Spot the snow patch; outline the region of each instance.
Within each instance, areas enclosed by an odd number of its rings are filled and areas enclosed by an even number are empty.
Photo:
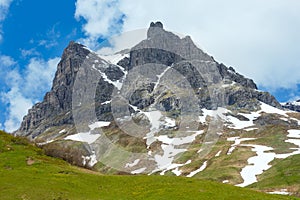
[[[123,54],[117,53],[119,54],[107,55],[97,55],[101,58],[106,61],[107,61],[112,64],[117,65],[117,63],[121,60],[126,57],[129,57],[129,54]]]
[[[177,149],[173,146],[175,145],[170,145],[162,144],[161,147],[163,151],[163,155],[154,155],[154,158],[157,164],[157,170],[154,171],[159,171],[167,168],[171,165],[173,161],[175,156],[178,154],[186,151],[186,149]]]
[[[245,179],[243,183],[237,185],[237,186],[244,187],[256,182],[257,182],[256,176],[261,174],[272,166],[268,164],[276,158],[286,158],[292,155],[300,154],[300,134],[300,130],[296,130],[292,129],[293,130],[288,130],[289,133],[287,137],[291,138],[284,141],[287,142],[292,143],[298,146],[299,146],[299,148],[294,148],[297,150],[293,152],[286,154],[276,154],[273,152],[268,152],[272,150],[274,148],[261,145],[259,145],[245,144],[240,146],[247,146],[252,147],[252,151],[256,152],[257,156],[252,157],[248,159],[248,165],[242,169],[241,174],[242,178]]]
[[[234,137],[227,138],[227,142],[228,141],[234,142],[234,144],[232,144],[227,153],[227,155],[233,154],[232,153],[237,146],[241,144],[240,143],[244,141],[254,140],[257,138],[245,138],[235,137]]]
[[[188,136],[177,138],[170,138],[166,135],[162,135],[155,137],[154,136],[155,140],[161,141],[163,143],[161,147],[163,151],[163,155],[155,155],[154,158],[157,164],[157,169],[152,172],[160,171],[165,169],[165,171],[178,167],[182,166],[182,164],[177,164],[173,163],[174,159],[175,156],[180,153],[187,151],[187,149],[179,149],[174,147],[177,146],[192,143],[196,138],[199,135],[203,134],[204,130],[199,130],[201,131],[197,131],[193,134]],[[164,175],[164,171],[160,174]]]
[[[127,163],[125,166],[125,168],[130,168],[136,166],[140,161],[140,159],[137,159],[131,163]]]
[[[248,131],[258,130],[258,128],[247,128],[243,130]]]
[[[145,167],[138,169],[131,172],[131,174],[139,174],[144,172],[147,168]]]
[[[94,123],[89,125],[88,127],[89,127],[91,131],[97,128],[105,127],[109,126],[111,122],[101,121],[96,121],[98,122],[94,122]]]
[[[85,166],[86,165],[90,166],[88,167],[92,167],[99,161],[97,161],[95,152],[93,150],[92,153],[90,156],[82,156],[83,162],[82,164]]]
[[[172,171],[176,176],[180,176],[182,172],[181,173],[181,169],[180,171],[178,167],[177,168],[172,170]]]
[[[186,176],[188,177],[192,177],[198,173],[204,170],[205,170],[205,169],[207,166],[207,161],[205,161],[200,168],[194,171],[193,171],[188,175]]]
[[[227,118],[227,122],[233,123],[231,124],[233,125],[228,125],[228,128],[239,129],[243,129],[247,127],[254,126],[254,124],[252,120],[246,121],[239,120],[238,118],[232,116],[228,116]]]
[[[67,131],[64,129],[58,132],[61,133],[59,134],[64,133]]]
[[[160,75],[157,75],[158,79],[156,83],[155,84],[153,91],[155,91],[155,90],[159,84],[161,79],[161,77],[163,77],[166,72],[172,67],[168,66]]]
[[[151,128],[150,126],[150,131],[146,136],[144,139],[146,139],[146,142],[148,148],[153,142],[155,142],[154,134],[160,130],[160,125],[161,123],[160,118],[163,116],[161,112],[157,110],[155,110],[153,111],[145,112],[141,111],[142,113],[146,115],[150,122]]]
[[[102,134],[94,134],[90,132],[94,130],[94,129],[107,126],[111,123],[109,122],[99,121],[89,125],[90,131],[88,132],[84,132],[71,135],[68,136],[63,139],[67,140],[71,140],[76,141],[85,142],[89,144],[90,144],[96,141],[101,135]]]
[[[103,102],[102,101],[101,105],[105,105],[111,103],[111,100]]]
[[[222,87],[225,88],[233,86],[237,83],[233,81],[231,84],[223,84]]]
[[[217,155],[216,153],[215,157],[219,157],[222,151],[221,149],[218,153],[217,151]]]
[[[51,139],[53,140],[44,141],[46,142],[37,143],[38,146],[42,146],[53,142],[56,140]]]
[[[212,110],[202,109],[202,116],[199,116],[199,122],[202,122],[200,123],[205,124],[206,122],[206,117],[209,116],[216,118],[218,118],[218,117],[222,119],[225,119],[225,121],[227,117],[223,114],[225,113],[229,113],[232,111],[225,109],[227,108],[218,107],[217,110]]]
[[[203,116],[199,116],[199,121],[204,124],[206,123],[206,117],[208,116],[215,117],[219,117],[224,120],[224,121],[228,128],[237,129],[244,129],[248,127],[250,127],[245,131],[249,131],[257,129],[254,124],[254,120],[261,116],[262,111],[263,112],[268,113],[273,113],[281,115],[285,117],[290,117],[286,114],[287,112],[271,106],[260,101],[260,105],[261,109],[260,110],[256,112],[252,112],[248,114],[244,113],[237,113],[237,115],[241,115],[248,119],[247,121],[245,120],[246,121],[241,120],[234,116],[230,115],[225,115],[228,113],[232,113],[231,111],[225,108],[220,107],[216,110],[212,110],[202,109],[203,114],[201,115]],[[283,120],[288,120],[285,118],[280,118]],[[297,120],[299,124],[300,126],[300,120]]]
[[[292,129],[293,130],[288,130],[288,132],[289,134],[286,136],[290,138],[284,141],[290,143],[297,145],[295,146],[298,146],[298,148],[290,148],[296,150],[291,153],[283,154],[278,154],[277,153],[276,158],[280,158],[283,159],[288,157],[294,155],[300,154],[300,130],[296,130]]]
[[[287,189],[281,189],[280,191],[276,191],[268,192],[266,193],[273,194],[285,195],[289,195],[292,193],[287,192]]]
[[[167,117],[165,117],[165,121],[166,123],[165,124],[166,126],[171,128],[176,126],[176,121],[174,119]]]
[[[286,118],[279,118],[282,120],[287,122],[290,121]]]
[[[260,107],[261,105],[261,111],[265,112],[266,113],[270,113],[282,115],[286,117],[290,117],[286,114],[287,112],[271,106],[262,102],[259,103],[261,103]]]
[[[101,135],[102,134],[92,134],[89,132],[81,132],[83,133],[79,133],[72,135],[68,135],[70,136],[65,137],[65,140],[71,140],[76,141],[85,142],[89,144],[90,144],[96,141]]]
[[[299,130],[291,129],[293,130],[288,130],[288,134],[289,133],[287,137],[294,138],[296,138],[300,139],[300,130]]]
[[[104,73],[99,70],[98,70],[101,75],[105,81],[113,85],[119,90],[121,90],[123,84],[120,80],[114,81],[110,80],[105,73]]]
[[[204,131],[202,130],[198,131],[197,131],[193,134],[192,135],[178,138],[169,138],[168,136],[164,135],[163,135],[156,137],[155,138],[159,141],[163,142],[165,144],[179,145],[191,143],[195,140],[197,136],[203,134]]]
[[[263,172],[271,167],[271,165],[267,165],[273,160],[274,160],[276,154],[272,152],[267,152],[265,151],[270,151],[274,148],[261,145],[257,145],[245,144],[242,146],[245,146],[252,147],[252,151],[256,152],[257,156],[251,157],[248,160],[248,165],[242,169],[240,173],[244,181],[240,184],[235,185],[241,187],[245,187],[253,183],[257,182],[257,180],[256,176],[262,174]]]
[[[182,164],[174,164],[174,163],[169,166],[164,170],[160,173],[160,175],[164,175],[166,171],[172,170],[173,173],[177,176],[181,175],[182,171],[181,173],[181,170],[179,170],[179,167],[181,167],[191,163],[191,160],[188,160],[186,163]],[[159,171],[158,169],[157,171]]]
[[[300,120],[299,120],[295,118],[289,118],[292,120],[297,121],[299,126],[300,126]]]

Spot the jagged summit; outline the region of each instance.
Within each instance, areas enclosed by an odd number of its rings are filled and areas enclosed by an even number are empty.
[[[97,68],[104,77],[99,83],[102,90],[99,90],[95,99],[101,103],[105,102],[110,100],[113,88],[118,86],[113,83],[124,78],[126,71],[130,70],[134,67],[150,63],[162,64],[167,66],[171,66],[187,78],[193,88],[199,95],[199,105],[208,109],[212,108],[207,92],[198,89],[203,88],[208,87],[201,75],[197,74],[193,66],[189,64],[189,60],[197,60],[200,67],[204,69],[215,68],[226,85],[225,90],[225,102],[229,105],[235,105],[239,108],[255,109],[261,101],[276,107],[280,107],[280,105],[273,96],[268,93],[259,92],[254,82],[235,72],[233,68],[228,68],[224,65],[218,63],[210,56],[197,47],[189,37],[181,38],[171,32],[164,30],[161,22],[152,22],[148,30],[148,38],[131,48],[129,55],[121,56],[117,65],[104,66],[110,61],[103,61],[104,65]],[[61,60],[58,64],[51,91],[46,94],[42,102],[35,105],[33,107],[24,118],[20,128],[16,133],[34,138],[41,134],[47,129],[52,126],[68,125],[72,126],[73,120],[71,111],[72,107],[72,96],[73,88],[77,73],[82,64],[89,70],[94,70],[93,65],[104,59],[89,50],[84,46],[73,41],[71,41],[62,54]],[[146,95],[141,93],[144,89],[139,90],[131,101],[137,107],[144,108],[150,105],[156,97],[154,96],[150,97],[152,83],[143,83],[140,87],[151,87]],[[112,120],[109,105],[101,105],[96,108],[99,119],[106,120]],[[166,110],[172,110],[177,98],[170,97],[167,99],[161,99],[161,103],[165,106],[168,105]]]
[[[282,105],[284,108],[295,111],[300,112],[300,99],[295,101],[285,103]]]
[[[171,173],[184,176],[193,176],[199,172],[198,166],[202,168],[210,167],[212,159],[218,159],[218,154],[229,152],[230,142],[237,140],[244,135],[256,137],[267,135],[266,128],[280,126],[280,130],[285,131],[292,127],[297,129],[298,123],[297,118],[291,118],[271,94],[259,91],[254,81],[236,72],[233,68],[217,62],[212,57],[196,46],[189,36],[181,38],[175,34],[164,29],[161,22],[152,22],[148,30],[148,37],[129,50],[119,52],[113,55],[99,55],[78,43],[71,41],[64,51],[56,72],[51,90],[46,94],[42,102],[36,104],[29,110],[16,134],[26,136],[43,147],[48,154],[66,159],[70,162],[81,166],[92,167],[97,170],[107,172],[111,168],[132,174],[147,173]],[[217,135],[222,142],[212,149],[217,152],[209,153],[200,158],[203,151],[201,144],[212,144],[207,134]],[[246,164],[248,157],[238,158],[239,163],[236,171],[237,175],[241,169],[240,159]],[[121,164],[116,162],[104,166],[96,163],[114,161],[122,160]],[[241,179],[232,179],[233,183],[240,183]],[[116,153],[116,146],[120,147],[123,151]],[[209,124],[215,120],[221,121],[221,125],[217,123]],[[183,158],[179,159],[184,152],[188,153]],[[227,159],[218,163],[228,163]],[[220,179],[228,176],[224,173]],[[239,156],[238,152],[234,158]]]
[[[153,27],[162,28],[163,30],[163,24],[159,21],[155,22],[156,23],[152,22],[150,24],[150,28]]]

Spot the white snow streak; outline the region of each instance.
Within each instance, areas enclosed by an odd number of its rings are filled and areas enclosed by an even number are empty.
[[[96,141],[101,135],[102,134],[94,134],[90,132],[94,130],[94,129],[104,127],[109,125],[111,123],[109,122],[99,121],[94,123],[90,125],[89,124],[90,131],[88,132],[79,133],[71,135],[68,136],[63,139],[68,140],[70,140],[84,142],[88,142],[86,143],[90,144]]]
[[[140,159],[138,159],[134,160],[132,163],[128,163],[125,165],[125,169],[126,168],[130,167],[129,168],[136,166],[140,161]]]
[[[138,169],[131,172],[131,174],[139,174],[144,172],[147,168],[145,167]]]
[[[286,154],[276,154],[273,152],[268,152],[274,150],[272,149],[274,148],[261,145],[245,144],[241,146],[246,146],[253,147],[252,151],[256,152],[257,156],[252,157],[248,159],[248,165],[242,169],[241,174],[242,178],[245,179],[243,183],[237,185],[237,186],[244,187],[256,182],[257,182],[256,175],[259,175],[263,173],[263,172],[271,167],[272,166],[268,164],[276,158],[286,158],[292,155],[300,154],[300,134],[300,130],[288,130],[289,133],[287,137],[291,138],[284,141],[287,142],[292,143],[298,146],[299,146],[294,152]],[[290,139],[293,138],[295,139]]]
[[[94,151],[91,152],[93,153],[89,156],[82,156],[83,162],[84,167],[86,165],[87,165],[91,167],[92,167],[98,162],[96,158],[96,155]]]
[[[257,175],[259,175],[263,173],[263,172],[271,167],[272,166],[267,164],[274,160],[276,154],[272,152],[265,152],[268,151],[273,150],[273,148],[265,146],[259,145],[244,144],[243,146],[247,146],[252,147],[252,151],[256,152],[257,156],[251,157],[248,160],[248,165],[242,169],[241,174],[242,177],[244,181],[243,183],[237,185],[235,186],[243,187],[247,186],[253,183],[257,182],[256,174]]]
[[[98,54],[99,57],[106,61],[107,61],[112,64],[117,65],[117,63],[121,60],[126,57],[129,57],[129,54],[125,54],[117,53],[119,54],[107,55],[100,55]]]
[[[188,177],[192,177],[198,173],[204,170],[207,166],[207,161],[205,161],[200,168],[194,171],[193,171],[188,175],[186,176]]]
[[[286,191],[288,190],[286,189],[281,189],[280,191],[276,191],[268,192],[269,194],[273,194],[286,195],[290,195],[290,193]]]
[[[283,159],[288,157],[294,155],[300,154],[300,130],[296,130],[292,129],[293,130],[288,130],[289,134],[286,136],[290,138],[284,141],[290,143],[297,145],[295,146],[298,146],[298,148],[290,148],[296,150],[291,153],[282,154],[278,154],[277,153],[276,158],[280,158]]]
[[[230,155],[239,144],[240,146],[240,143],[244,141],[255,140],[255,138],[245,138],[235,137],[234,137],[227,138],[227,141],[234,141],[234,145],[233,143],[227,153],[227,155]]]
[[[218,153],[217,151],[217,155],[216,153],[215,157],[219,157],[222,151],[221,149]]]

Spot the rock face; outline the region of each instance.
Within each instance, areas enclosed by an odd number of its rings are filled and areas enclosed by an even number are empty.
[[[132,157],[134,164],[138,160],[146,165],[148,172],[163,170],[165,165],[160,164],[153,150],[160,151],[156,154],[164,158],[162,151],[166,147],[160,145],[171,139],[161,139],[158,135],[173,136],[176,131],[182,131],[178,125],[180,120],[186,120],[184,129],[194,128],[197,130],[185,130],[190,134],[187,141],[194,141],[202,132],[197,129],[205,126],[205,131],[209,131],[206,122],[209,118],[201,119],[207,110],[216,110],[221,107],[229,109],[230,116],[238,116],[238,120],[252,122],[255,127],[255,119],[244,117],[247,113],[259,111],[262,103],[278,108],[282,108],[275,98],[267,92],[260,92],[253,80],[246,78],[238,73],[231,67],[227,67],[217,61],[195,45],[189,36],[182,38],[163,29],[163,24],[160,22],[152,23],[148,29],[147,38],[130,49],[129,53],[119,53],[112,56],[102,56],[75,42],[70,42],[69,46],[65,49],[57,69],[51,90],[45,96],[42,102],[36,104],[29,110],[20,127],[14,134],[25,136],[43,145],[49,154],[61,157],[80,166],[94,166],[101,158],[100,154],[110,155],[112,151],[109,147],[110,142],[105,142],[104,134],[112,141],[127,149],[138,151],[144,148],[152,158],[144,159],[137,157]],[[143,137],[131,138],[125,134],[126,130],[133,131],[138,135],[144,133]],[[142,128],[132,125],[128,130],[122,124],[131,119]],[[120,99],[114,99],[117,95],[122,95],[128,105],[124,107]],[[165,156],[168,164],[172,164],[174,157],[173,152],[171,162],[169,156]],[[262,126],[266,120],[257,120],[257,125]],[[96,129],[104,127],[105,133],[98,133]],[[278,123],[267,116],[265,117],[271,123]],[[220,116],[224,121],[227,116],[221,112]],[[241,111],[242,109],[243,114],[233,115]],[[129,116],[124,116],[117,113],[125,113]],[[181,145],[188,143],[176,142]]]
[[[251,110],[256,110],[259,101],[266,103],[275,107],[281,107],[274,97],[268,93],[258,91],[256,85],[253,81],[237,73],[232,67],[228,68],[224,65],[218,63],[195,45],[189,36],[182,38],[170,32],[164,30],[161,22],[152,22],[147,34],[148,38],[135,46],[130,50],[130,54],[117,62],[117,65],[109,64],[97,55],[83,46],[72,41],[64,51],[56,72],[51,91],[46,94],[42,102],[35,105],[29,110],[16,134],[35,138],[49,128],[57,126],[68,125],[73,125],[72,108],[72,97],[73,87],[79,67],[91,67],[95,60],[103,62],[109,66],[102,66],[102,73],[111,81],[117,81],[122,79],[125,73],[137,66],[141,66],[149,64],[158,64],[167,66],[171,66],[186,78],[199,97],[199,105],[203,108],[211,109],[217,106],[225,106],[220,104],[212,105],[207,88],[213,79],[217,82],[223,81],[224,94],[222,103],[226,105],[235,105],[235,109],[245,108]],[[101,78],[98,83],[95,99],[97,116],[99,120],[109,121],[113,118],[110,114],[111,110],[109,104],[100,104],[111,100],[112,90],[116,87],[111,83],[106,81],[105,78]],[[136,89],[130,98],[130,103],[142,109],[151,105],[158,96],[152,95],[154,84],[145,82],[141,85],[137,85]],[[174,110],[177,99],[172,96],[161,100],[162,106],[167,110]],[[209,81],[203,75],[212,68],[216,69],[219,77],[209,77]],[[297,109],[298,107],[288,103],[286,107]],[[204,72],[200,74],[197,68],[201,68]],[[199,63],[191,63],[196,59]],[[82,91],[75,91],[79,93]]]
[[[69,46],[64,50],[61,60],[58,65],[52,87],[50,92],[46,93],[46,94],[42,102],[35,105],[29,110],[27,115],[23,119],[21,126],[16,134],[25,136],[29,136],[33,139],[44,131],[48,128],[54,126],[58,126],[64,124],[73,124],[72,115],[70,112],[72,107],[72,90],[76,76],[78,70],[83,61],[90,52],[81,45],[74,42],[70,42]]]
[[[288,102],[282,105],[284,108],[295,111],[300,112],[300,100],[295,100],[297,101],[289,102]]]

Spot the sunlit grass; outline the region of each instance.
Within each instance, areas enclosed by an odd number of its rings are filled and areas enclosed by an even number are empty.
[[[167,176],[109,176],[72,166],[64,161],[44,155],[42,150],[30,144],[24,138],[15,138],[0,131],[0,200],[30,199],[37,200],[48,199],[80,199],[84,200],[95,199],[118,199],[151,199],[155,200],[164,199],[247,199],[296,199],[296,198],[277,195],[270,195],[232,186],[194,178],[187,178]]]

